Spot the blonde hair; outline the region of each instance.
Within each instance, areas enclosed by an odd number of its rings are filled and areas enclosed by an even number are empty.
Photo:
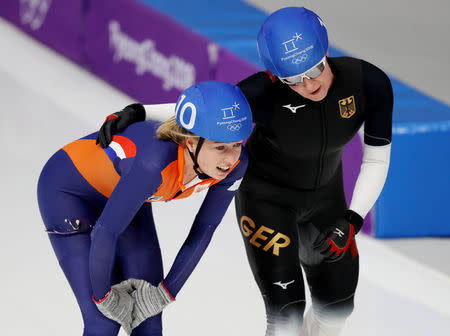
[[[167,140],[171,140],[180,145],[185,145],[187,137],[194,138],[198,139],[198,136],[186,130],[179,125],[176,121],[176,117],[173,116],[161,124],[156,131],[156,135],[158,139]]]

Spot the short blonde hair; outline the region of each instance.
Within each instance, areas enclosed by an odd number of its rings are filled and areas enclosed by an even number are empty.
[[[186,137],[198,139],[200,137],[188,131],[179,125],[176,121],[176,117],[173,116],[161,124],[156,131],[156,135],[158,139],[167,140],[171,140],[180,145],[185,145],[186,141]]]

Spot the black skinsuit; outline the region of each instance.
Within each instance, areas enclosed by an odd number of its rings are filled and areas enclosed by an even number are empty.
[[[238,219],[250,265],[265,302],[268,322],[267,335],[275,335],[274,327],[290,322],[295,335],[302,324],[305,301],[305,293],[301,265],[305,272],[316,312],[325,316],[330,313],[345,318],[352,312],[354,295],[358,279],[358,254],[355,240],[343,259],[334,263],[324,262],[321,256],[312,248],[312,244],[319,233],[342,217],[347,209],[343,188],[341,159],[344,146],[353,138],[365,122],[364,143],[373,146],[381,146],[389,144],[391,140],[393,96],[389,79],[381,70],[362,60],[347,57],[327,59],[335,78],[326,98],[319,102],[313,102],[304,98],[279,81],[273,81],[263,72],[252,75],[238,84],[251,105],[256,126],[246,145],[249,155],[249,166],[235,200]]]

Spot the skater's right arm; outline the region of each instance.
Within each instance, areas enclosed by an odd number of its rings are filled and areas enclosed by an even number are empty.
[[[166,120],[175,113],[175,103],[144,105],[139,103],[135,103],[127,106],[120,111],[107,116],[98,133],[96,143],[100,145],[104,149],[111,143],[113,135],[120,131],[125,130],[130,125],[134,123],[146,120],[151,120],[164,121]]]
[[[120,111],[107,116],[98,133],[97,143],[103,148],[107,147],[110,143],[114,134],[125,129],[130,125],[136,122],[147,120],[154,120],[163,121],[175,114],[175,103],[158,104],[144,105],[139,103],[135,103],[127,106]],[[244,94],[252,110],[254,123],[263,123],[267,121],[270,113],[269,106],[269,92],[273,84],[277,79],[267,71],[256,73],[240,81],[237,85]]]
[[[122,232],[126,229],[129,224],[148,197],[156,191],[162,182],[161,171],[161,164],[164,164],[165,159],[160,157],[167,155],[158,152],[157,148],[153,148],[153,146],[147,146],[150,148],[144,148],[144,155],[138,150],[133,163],[129,171],[123,174],[107,202],[91,233],[91,239],[90,258],[89,262],[91,282],[95,299],[99,300],[107,294],[111,287],[110,280],[115,258],[117,241]],[[153,159],[151,160],[147,159],[150,154]]]
[[[237,85],[244,94],[251,108],[253,120],[256,124],[265,123],[269,120],[271,112],[270,108],[271,104],[270,102],[271,98],[270,92],[274,82],[276,82],[277,78],[267,71],[260,71],[240,81]]]

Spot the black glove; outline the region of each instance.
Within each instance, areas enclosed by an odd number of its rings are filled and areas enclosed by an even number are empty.
[[[133,123],[145,120],[146,116],[145,108],[142,104],[137,103],[126,106],[123,110],[112,114],[108,116],[105,120],[98,133],[96,144],[100,144],[101,148],[106,148],[112,140],[112,136],[116,133],[123,130]]]
[[[351,210],[347,210],[344,217],[338,219],[334,225],[330,226],[330,228],[319,235],[314,244],[314,248],[318,250],[325,258],[325,261],[330,262],[334,262],[342,259],[349,247],[352,240],[362,227],[363,223],[363,218],[355,212]]]

